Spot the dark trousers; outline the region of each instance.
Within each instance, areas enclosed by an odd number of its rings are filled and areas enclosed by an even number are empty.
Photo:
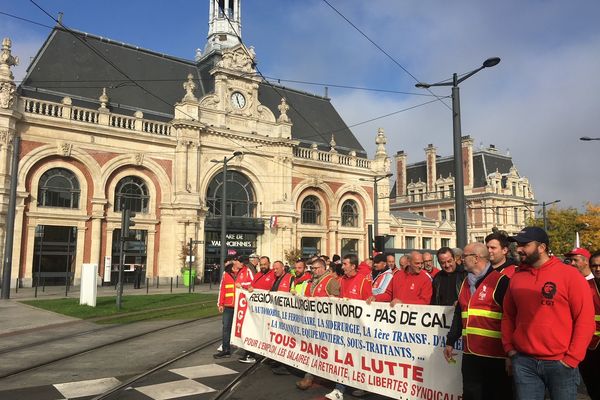
[[[230,343],[231,331],[233,322],[234,312],[234,308],[224,307],[222,319],[223,327],[223,348],[222,346],[223,351],[231,351]]]
[[[509,400],[513,398],[511,381],[505,370],[505,359],[501,358],[493,358],[471,355],[473,354],[463,354],[462,363],[463,391],[463,400]]]
[[[588,393],[592,400],[600,400],[600,382],[599,378],[600,366],[600,347],[595,350],[587,350],[585,359],[579,364],[579,370],[587,389]]]

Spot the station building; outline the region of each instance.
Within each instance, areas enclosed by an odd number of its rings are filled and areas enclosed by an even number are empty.
[[[9,38],[3,40],[0,61],[0,252],[4,260],[11,181],[16,180],[17,187],[11,285],[31,286],[38,273],[62,283],[66,276],[77,285],[84,262],[99,265],[99,278],[109,282],[118,265],[122,209],[135,211],[133,241],[128,242],[123,262],[128,272],[141,266],[150,279],[166,280],[179,274],[185,258],[184,245],[191,239],[196,241],[196,269],[201,276],[205,267],[219,262],[221,215],[227,213],[227,250],[229,254],[264,254],[282,260],[286,250],[297,248],[305,255],[357,253],[362,260],[369,252],[368,226],[373,223],[374,184],[378,184],[379,231],[384,235],[390,231],[389,179],[375,180],[391,172],[383,129],[373,135],[378,147],[372,160],[326,97],[270,84],[257,73],[255,50],[240,43],[240,0],[210,2],[208,39],[204,50],[190,61],[89,34],[55,26],[31,63],[21,84],[16,85],[10,68],[17,63]],[[227,209],[221,207],[223,181],[227,181]],[[16,151],[19,169],[13,171],[10,163]],[[228,172],[222,176],[226,159]]]

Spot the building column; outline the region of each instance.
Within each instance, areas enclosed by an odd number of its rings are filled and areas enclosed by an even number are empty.
[[[91,233],[90,256],[90,263],[98,265],[100,274],[101,268],[101,255],[102,233],[101,229],[102,227],[102,220],[104,217],[104,208],[107,201],[104,199],[92,199],[92,214]]]

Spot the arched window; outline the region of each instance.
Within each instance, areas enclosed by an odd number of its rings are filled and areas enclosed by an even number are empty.
[[[149,197],[148,188],[144,180],[136,176],[128,176],[121,179],[117,184],[115,192],[114,211],[120,211],[128,209],[134,212],[148,213]]]
[[[343,204],[341,210],[341,222],[342,226],[349,227],[358,227],[358,208],[356,202],[353,200],[346,200]]]
[[[303,200],[301,208],[301,222],[304,224],[320,224],[320,217],[321,211],[319,199],[313,195],[309,195]]]
[[[50,207],[79,208],[80,187],[77,179],[72,171],[62,168],[54,168],[45,172],[40,178],[38,192],[38,206]]]
[[[256,211],[256,200],[253,187],[249,179],[244,175],[236,171],[227,171],[227,180],[226,191],[227,197],[226,212],[226,216],[237,217],[254,218]],[[222,215],[222,204],[223,174],[221,173],[212,179],[209,185],[207,195],[207,203],[209,210],[209,215],[213,217]]]

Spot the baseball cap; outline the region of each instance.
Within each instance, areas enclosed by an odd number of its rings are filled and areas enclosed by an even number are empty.
[[[508,240],[512,242],[523,243],[528,243],[534,241],[542,243],[549,244],[549,239],[547,234],[544,229],[537,227],[525,227],[518,233],[514,236],[509,237]]]
[[[254,253],[250,254],[248,258],[250,259],[253,258],[260,258],[258,254]]]
[[[583,248],[575,248],[569,252],[564,255],[568,257],[570,256],[579,255],[584,257],[588,260],[590,259],[591,255],[589,251]]]

